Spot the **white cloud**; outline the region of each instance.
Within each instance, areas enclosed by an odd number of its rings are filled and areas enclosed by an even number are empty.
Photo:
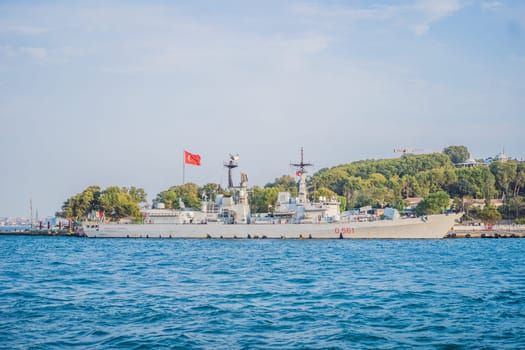
[[[511,54],[510,59],[512,62],[516,62],[525,64],[525,56],[522,56],[512,55]]]
[[[331,7],[312,5],[300,5],[293,7],[294,11],[305,16],[316,17],[330,21],[337,21],[344,20],[346,23],[360,21],[398,21],[413,31],[418,35],[423,35],[428,31],[431,25],[450,15],[451,15],[465,7],[461,0],[425,0],[395,5],[373,5],[369,7],[359,7],[343,6]]]
[[[412,7],[417,10],[426,15],[430,18],[437,19],[447,16],[461,9],[463,6],[459,0],[443,0],[439,1],[427,0],[425,1],[415,2]]]
[[[488,2],[484,2],[480,5],[482,10],[485,11],[496,11],[500,10],[504,8],[504,3],[501,1],[492,1]]]
[[[296,39],[291,39],[287,41],[286,46],[295,51],[300,53],[309,54],[313,54],[321,52],[328,47],[331,41],[329,37],[321,35],[315,34],[307,35]]]
[[[8,58],[14,58],[16,55],[16,49],[11,46],[0,46],[0,59],[1,57]]]
[[[142,73],[153,72],[153,66],[149,67],[145,65],[126,65],[114,66],[108,65],[110,66],[99,66],[94,69],[103,73],[107,73],[115,75],[125,75]],[[157,68],[161,68],[158,65]]]
[[[83,56],[85,51],[68,46],[52,49],[43,47],[31,46],[11,46],[8,45],[4,46],[0,46],[0,58],[7,60],[14,60],[26,58],[32,61],[42,63],[62,63],[71,61],[73,58]]]
[[[425,34],[430,29],[430,25],[460,10],[463,6],[459,0],[441,0],[439,1],[427,0],[422,2],[417,2],[412,6],[412,9],[408,8],[407,11],[410,12],[413,10],[415,15],[419,18],[413,29],[416,34],[421,35]]]
[[[301,4],[293,7],[293,10],[297,13],[304,15],[310,16],[323,17],[328,19],[333,18],[339,18],[352,21],[365,20],[386,20],[394,17],[399,10],[400,7],[383,5],[374,5],[369,8],[358,8],[345,6],[335,7],[319,6],[311,4]]]
[[[62,47],[52,51],[52,55],[54,55],[55,59],[63,61],[69,61],[74,58],[83,56],[86,54],[86,50],[70,46],[65,46],[63,47]]]
[[[158,28],[135,32],[132,25],[129,33],[132,40],[119,41],[116,47],[98,47],[99,53],[113,58],[110,62],[106,59],[97,66],[99,71],[120,75],[150,72],[191,72],[199,75],[206,71],[215,75],[221,71],[254,71],[271,66],[279,65],[294,69],[304,67],[310,58],[325,51],[333,41],[331,37],[314,31],[292,35],[271,34],[266,35],[250,32],[245,33],[233,31],[219,24],[187,20],[175,20],[171,22],[164,22],[162,17],[155,24]],[[122,25],[128,21],[128,16],[123,17]],[[142,18],[142,22],[147,22],[149,18]]]
[[[39,47],[21,47],[17,49],[20,52],[27,55],[32,58],[38,61],[46,61],[49,56],[47,49]]]
[[[0,46],[0,56],[7,59],[14,59],[22,57],[30,57],[30,58],[38,61],[42,61],[46,60],[48,56],[48,52],[45,48],[37,47],[22,47],[4,46]]]
[[[49,28],[35,26],[25,25],[9,25],[11,26],[6,26],[2,28],[0,28],[0,32],[7,32],[24,35],[35,35],[44,33],[49,31]]]

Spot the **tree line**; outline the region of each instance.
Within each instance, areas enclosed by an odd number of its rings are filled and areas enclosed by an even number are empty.
[[[125,217],[129,217],[140,218],[140,204],[145,203],[147,199],[147,195],[144,189],[135,187],[125,188],[127,187],[110,186],[103,190],[98,186],[90,186],[83,191],[69,198],[63,203],[61,212],[56,213],[57,216],[74,220],[81,220],[93,215],[100,213],[105,217],[112,219],[117,219]]]
[[[337,197],[341,203],[341,209],[346,210],[367,206],[383,208],[388,206],[403,210],[407,205],[406,197],[420,197],[425,198],[416,209],[419,214],[430,214],[442,211],[449,206],[450,198],[454,199],[453,209],[466,211],[473,217],[485,216],[490,206],[484,212],[476,208],[465,207],[466,199],[484,199],[488,205],[491,199],[500,198],[504,199],[504,205],[499,208],[499,215],[507,218],[514,219],[525,216],[525,163],[516,160],[496,161],[488,165],[458,167],[454,165],[465,161],[471,156],[465,146],[449,146],[439,153],[417,155],[404,153],[400,158],[358,161],[320,170],[307,179],[310,199]],[[140,207],[146,205],[146,192],[141,188],[112,186],[103,190],[98,186],[91,186],[64,202],[60,216],[75,219],[82,219],[94,211],[101,211],[107,219],[117,219],[130,216],[140,219]],[[182,205],[187,208],[200,209],[202,199],[214,200],[219,193],[226,196],[234,195],[213,182],[200,187],[192,182],[186,184],[173,186],[157,194],[153,204],[163,204],[165,208],[179,209]],[[297,196],[297,179],[289,175],[283,175],[262,187],[254,186],[249,189],[251,210],[255,213],[273,211],[278,193],[286,191],[291,192],[293,197]]]

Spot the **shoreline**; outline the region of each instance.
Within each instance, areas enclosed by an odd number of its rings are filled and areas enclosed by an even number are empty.
[[[525,238],[525,230],[512,230],[495,229],[491,230],[452,230],[447,233],[444,238],[447,239],[457,239],[482,238]]]
[[[78,233],[73,233],[66,231],[56,231],[56,232],[45,230],[34,230],[30,231],[26,230],[16,230],[12,231],[0,231],[0,236],[55,236],[78,237],[82,237],[84,236]]]
[[[525,238],[525,230],[458,230],[457,229],[448,231],[441,239],[464,239],[499,238]],[[0,236],[57,236],[64,237],[87,238],[86,235],[79,233],[73,233],[66,231],[51,232],[46,230],[39,230],[35,231],[0,231]],[[408,239],[401,236],[386,238],[379,235],[375,237],[371,236],[366,238],[355,238],[341,235],[337,237],[313,237],[309,236],[301,237],[289,237],[283,236],[279,237],[253,236],[254,237],[248,235],[247,237],[232,237],[231,239],[394,239],[399,240]],[[131,237],[127,238],[162,239],[185,239],[181,237],[151,237],[147,236],[141,237]],[[230,239],[228,237],[215,237],[210,236],[202,238],[192,238],[194,239]],[[120,237],[124,238],[128,237]]]

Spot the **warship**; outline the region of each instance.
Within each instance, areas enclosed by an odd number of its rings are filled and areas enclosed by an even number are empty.
[[[249,206],[248,177],[245,173],[241,173],[240,186],[234,186],[232,178],[232,170],[238,166],[237,161],[240,157],[230,155],[230,160],[223,165],[228,169],[228,184],[232,195],[217,195],[213,201],[204,194],[200,210],[185,209],[181,200],[178,209],[167,209],[160,205],[155,208],[142,210],[143,219],[141,224],[110,223],[87,221],[82,224],[79,233],[90,238],[196,238],[238,239],[242,238],[277,239],[437,239],[444,238],[459,217],[459,214],[445,214],[416,217],[401,217],[394,208],[385,208],[381,219],[363,212],[341,212],[339,199],[321,197],[313,201],[308,200],[307,179],[307,168],[314,165],[304,161],[304,153],[301,147],[301,162],[290,164],[297,168],[298,182],[298,196],[293,199],[289,192],[279,192],[273,212],[252,214]]]

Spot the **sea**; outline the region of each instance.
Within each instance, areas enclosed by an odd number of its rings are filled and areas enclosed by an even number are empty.
[[[21,231],[30,229],[30,226],[28,225],[21,225],[17,226],[0,226],[0,232],[3,231]]]
[[[525,349],[525,239],[387,240],[196,240],[170,239],[88,239],[84,238],[1,236],[0,244],[0,349],[413,349]]]

